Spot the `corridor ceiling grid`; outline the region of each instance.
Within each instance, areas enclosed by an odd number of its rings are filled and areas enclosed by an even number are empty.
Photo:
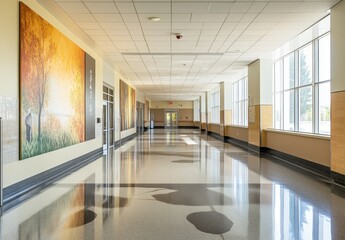
[[[235,79],[252,62],[261,57],[270,56],[274,50],[290,40],[328,14],[328,10],[338,2],[338,0],[294,1],[250,1],[240,0],[236,1],[168,0],[54,0],[57,5],[101,48],[121,74],[128,79],[129,83],[145,93],[149,100],[193,100],[206,91],[211,90],[220,82]],[[156,22],[150,21],[149,17],[158,17],[162,20]],[[175,32],[183,35],[181,40],[176,39]]]

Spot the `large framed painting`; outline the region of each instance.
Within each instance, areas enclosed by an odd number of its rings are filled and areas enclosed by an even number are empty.
[[[135,123],[136,99],[135,90],[126,84],[124,81],[120,80],[120,100],[121,120],[121,131],[123,131],[135,127]]]
[[[79,47],[46,21],[27,6],[20,1],[20,158],[24,159],[82,142],[86,140],[86,107],[88,112],[92,112],[93,124],[88,139],[94,138],[94,116],[94,62],[90,61],[88,55]],[[90,90],[93,98],[86,106],[86,95]],[[86,66],[85,61],[91,62]],[[91,106],[93,109],[89,110]],[[86,75],[88,76],[87,82]]]

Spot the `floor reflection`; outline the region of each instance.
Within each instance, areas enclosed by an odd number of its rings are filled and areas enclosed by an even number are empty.
[[[154,133],[147,133],[135,141],[128,142],[116,151],[110,151],[107,155],[64,179],[58,183],[8,212],[1,219],[1,239],[21,240],[26,239],[151,239],[258,239],[262,240],[279,239],[289,240],[312,239],[328,240],[333,239],[345,239],[345,230],[343,226],[345,219],[345,191],[280,162],[250,153],[236,147],[188,130],[178,131],[155,130]],[[194,140],[198,145],[180,144],[186,136]],[[168,145],[170,151],[164,151]]]
[[[96,215],[93,211],[89,209],[94,203],[95,190],[94,185],[78,184],[53,202],[19,224],[19,240],[30,239],[47,239],[55,233],[65,228],[75,228],[92,222],[96,217]],[[84,182],[94,182],[94,175],[90,175]]]

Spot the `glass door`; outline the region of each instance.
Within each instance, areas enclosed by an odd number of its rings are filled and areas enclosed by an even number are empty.
[[[103,123],[102,127],[103,135],[103,153],[106,154],[108,149],[114,146],[114,105],[113,101],[114,101],[113,91],[114,90],[109,87],[105,86],[103,86],[103,111],[102,109],[103,115]]]
[[[177,111],[166,111],[165,114],[165,128],[177,128],[178,126],[178,115]]]

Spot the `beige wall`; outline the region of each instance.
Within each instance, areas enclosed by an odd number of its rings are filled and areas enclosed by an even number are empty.
[[[220,135],[220,126],[219,124],[215,124],[211,123],[212,124],[208,124],[208,131],[211,132],[215,133]]]
[[[178,125],[181,126],[188,126],[192,127],[194,125],[193,120],[193,109],[176,109],[178,112]],[[149,110],[152,112],[150,113],[154,115],[154,125],[157,126],[164,126],[165,119],[164,112],[165,114],[165,109],[154,108]]]
[[[201,124],[201,128],[202,130],[206,130],[206,123],[202,122]]]
[[[345,29],[344,25],[345,21],[345,1],[341,1],[341,2],[331,9],[331,31],[330,29],[331,35],[331,78],[332,76],[331,92],[341,91],[345,90],[345,70],[344,66],[345,58],[345,47],[344,43],[345,35]]]
[[[345,30],[344,26],[345,18],[345,2],[344,0],[331,9],[331,74],[332,78],[331,89],[332,93],[331,96],[331,150],[332,154],[331,165],[331,170],[338,173],[345,175],[345,123],[345,72],[344,64],[345,60],[345,47],[344,43],[345,35]]]
[[[119,125],[120,114],[119,111],[119,79],[127,80],[116,73],[112,66],[104,56],[103,52],[81,31],[79,27],[68,18],[61,14],[61,9],[55,3],[51,4],[45,1],[41,1],[47,9],[43,8],[36,0],[23,0],[23,2],[32,9],[96,60],[96,117],[102,118],[102,91],[103,81],[114,87],[115,103],[114,101],[115,136],[115,140],[135,133],[135,128],[120,133]],[[9,1],[0,1],[0,14],[5,21],[0,21],[0,25],[2,30],[2,36],[6,36],[0,38],[0,50],[1,48],[0,63],[2,77],[0,91],[0,97],[9,97],[15,101],[19,102],[19,90],[18,92],[19,79],[19,1],[15,0]],[[92,140],[47,153],[31,158],[19,161],[18,153],[14,155],[5,155],[11,158],[4,167],[4,187],[6,187],[47,170],[60,165],[89,152],[102,147],[102,123],[95,124],[96,134],[96,138]],[[17,138],[17,149],[18,147],[19,122],[12,131],[11,137]],[[18,121],[18,112],[16,118],[14,121]]]
[[[201,122],[199,121],[195,121],[194,123],[194,127],[196,127],[200,128],[201,126]]]
[[[150,103],[150,108],[155,108],[172,109],[193,109],[193,101],[171,101],[172,102],[170,105],[170,101],[152,101]]]
[[[278,131],[272,130],[266,130],[266,146],[271,149],[272,149],[295,156],[299,157],[324,166],[330,167],[330,161],[331,157],[330,150],[330,139],[326,137],[321,137],[319,136],[287,132]]]
[[[248,142],[248,128],[244,127],[230,126],[226,126],[225,129],[225,136],[240,140],[246,142]]]
[[[331,149],[332,155],[331,170],[345,175],[345,117],[345,91],[340,92],[336,92],[331,94],[331,125]]]
[[[250,112],[251,112],[255,113],[255,120],[254,122],[248,121],[248,143],[256,146],[260,146],[260,109],[260,105],[255,105],[257,106],[250,106],[251,110]]]
[[[19,58],[19,1],[0,1],[0,14],[5,21],[1,21],[2,36],[6,36],[0,38],[0,45],[1,49],[0,62],[2,76],[0,92],[0,96],[10,96],[19,100],[18,83],[19,85]],[[101,130],[101,124],[96,124],[96,137],[95,139],[31,158],[20,161],[18,159],[12,159],[9,163],[4,165],[4,188],[32,176],[62,164],[88,152],[102,147]],[[56,28],[84,50],[96,60],[96,117],[102,117],[102,87],[104,75],[103,66],[104,68],[104,61],[99,52],[91,47],[77,36],[71,33],[71,31],[34,0],[24,0],[23,2],[49,22]]]

